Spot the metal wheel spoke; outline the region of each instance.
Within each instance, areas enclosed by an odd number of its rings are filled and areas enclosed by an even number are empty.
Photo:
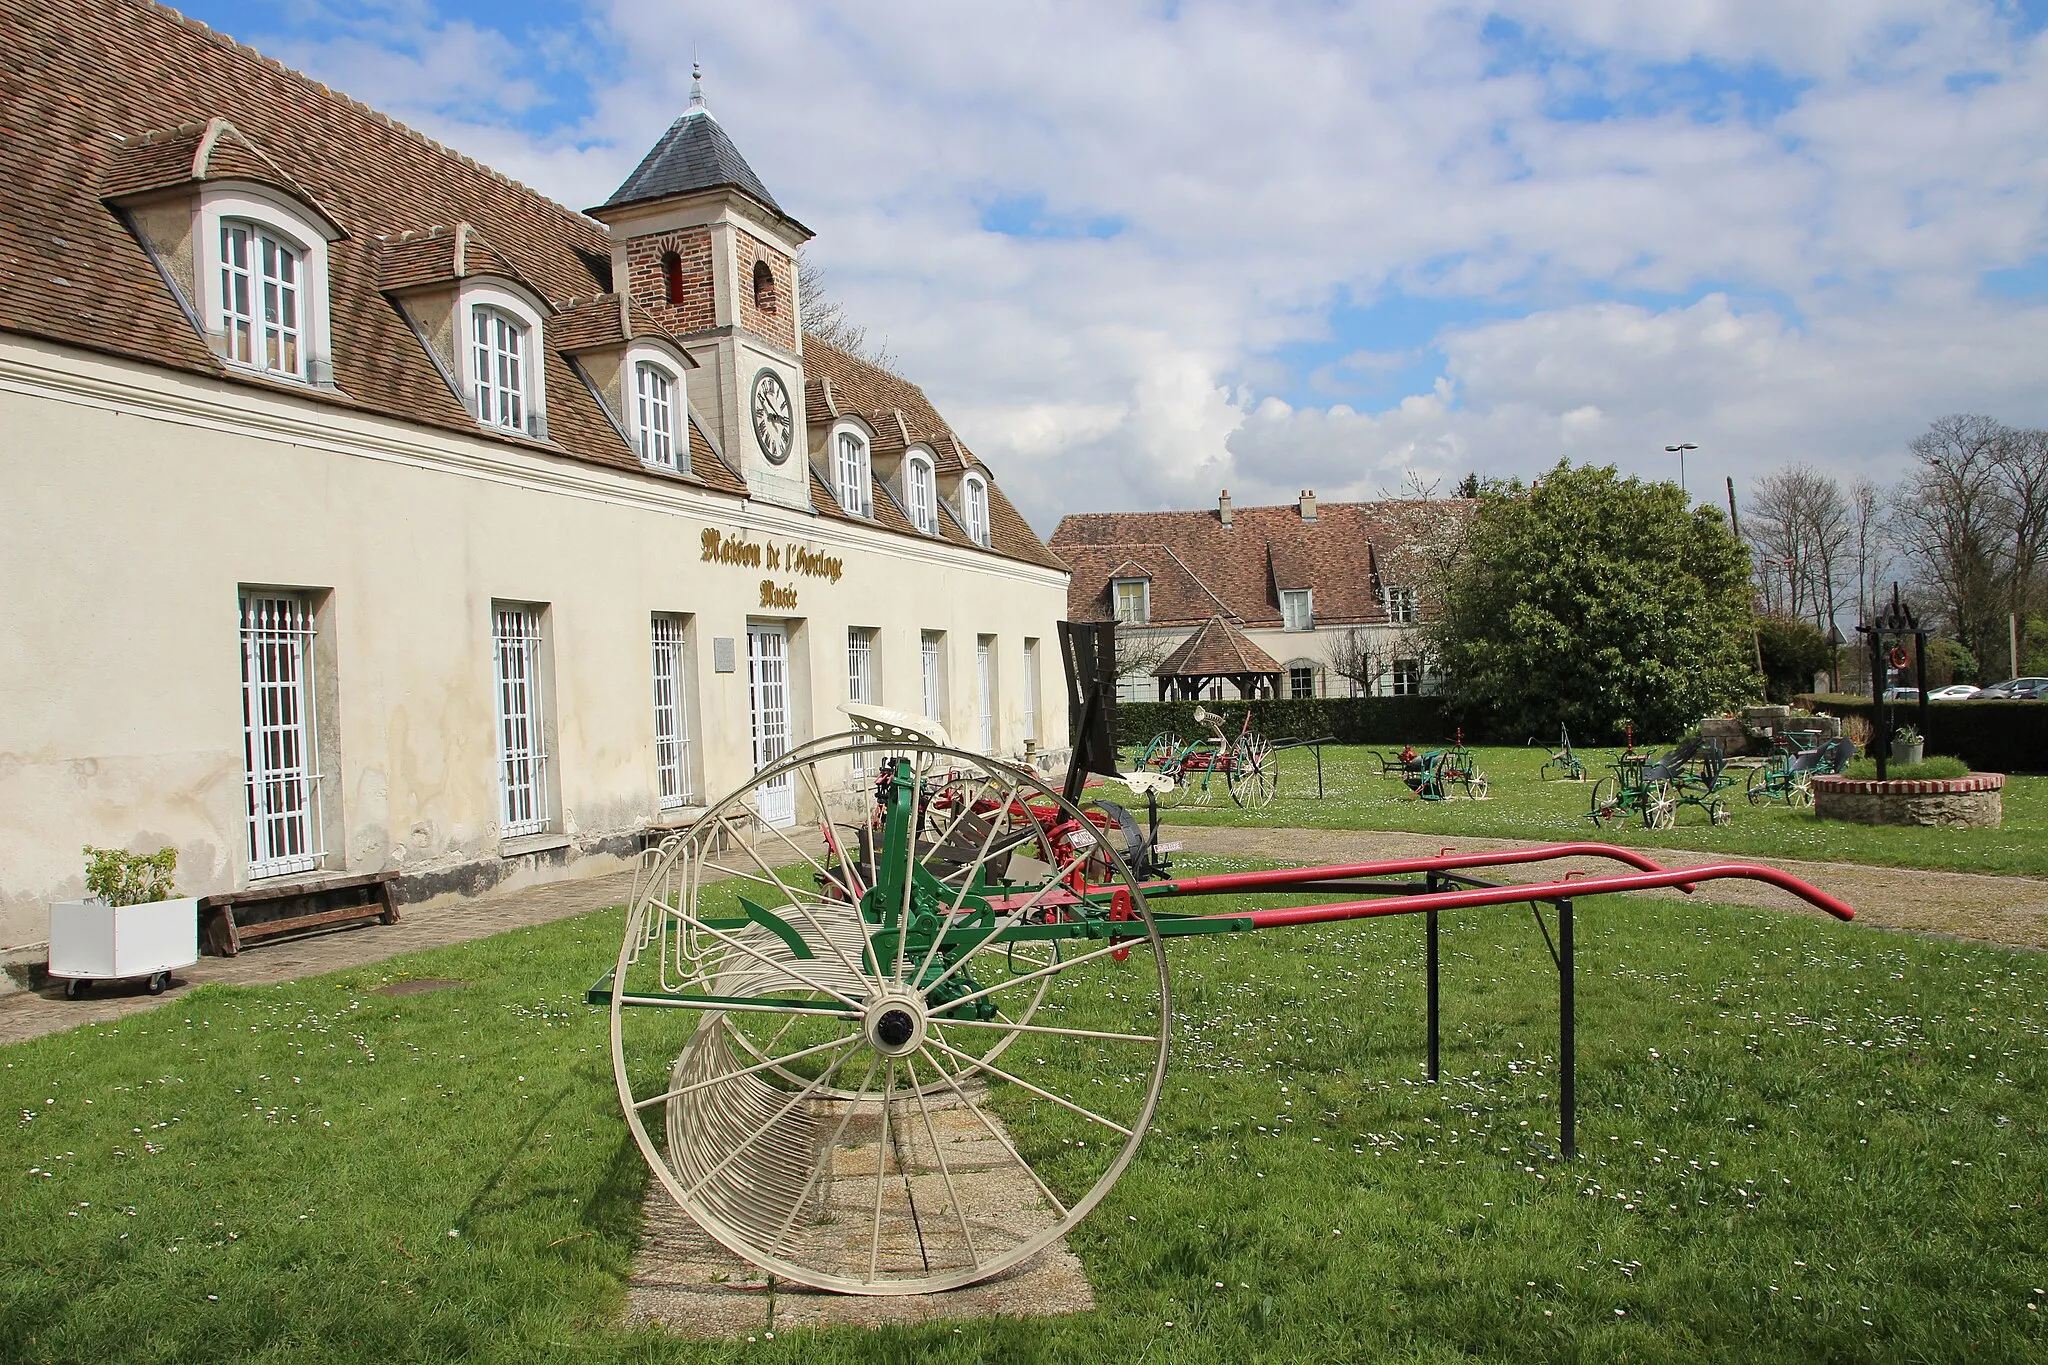
[[[1085,849],[1064,865],[1037,891],[1021,906],[1004,912],[1006,917],[1018,922],[1054,890],[1062,887],[1065,878],[1086,861],[1089,855]],[[932,982],[924,988],[927,992],[936,989],[962,970],[973,957],[995,943],[1001,935],[997,934],[987,937],[964,953]],[[1073,960],[1078,962],[1086,958]]]
[[[881,1128],[877,1150],[877,1170],[871,1241],[868,1262],[867,1279],[872,1282],[876,1274],[880,1243],[881,1217],[886,1180],[889,1146],[889,1128],[893,1101],[894,1057],[886,1062],[884,1094],[881,1111]]]
[[[977,1268],[980,1264],[980,1256],[974,1242],[972,1230],[944,1153],[944,1148],[938,1137],[924,1093],[911,1059],[907,1054],[903,1059],[907,1074],[942,1176],[959,1224],[970,1261]]]
[[[835,1048],[839,1048],[861,1041],[861,1035],[857,1033],[766,1061],[677,1088],[634,1102],[633,1109],[642,1109],[724,1083],[733,1078],[757,1073]]]
[[[756,950],[746,943],[692,915],[685,920],[701,932],[710,935],[729,946],[750,956],[772,969],[812,990],[829,995],[857,1011],[860,1007],[860,1002],[832,987],[823,984]]]
[[[787,1238],[803,1208],[810,1198],[811,1191],[830,1170],[830,1154],[838,1147],[858,1106],[858,1097],[864,1096],[882,1059],[877,1057],[872,1060],[860,1084],[854,1092],[854,1098],[842,1102],[843,1112],[832,1139],[821,1148],[826,1155],[824,1160],[814,1164],[812,1172],[770,1243],[770,1250],[779,1250]]]
[[[947,923],[959,913],[974,879],[971,873],[984,864],[999,824],[993,820],[974,861],[963,870],[959,889],[949,909]],[[942,932],[934,936],[912,980],[922,980],[935,958],[944,939],[943,926]],[[1006,814],[1010,803],[1014,798],[1019,784],[1013,782],[1008,788],[1003,799],[1003,807]]]
[[[1133,1130],[1040,1087],[1034,1085],[1000,1068],[953,1048],[940,1037],[934,1036],[933,1043],[948,1055],[975,1069],[985,1072],[1070,1110],[1080,1116],[1126,1136],[1131,1136]]]
[[[1130,941],[1113,943],[1078,957],[1062,960],[1045,967],[978,990],[948,1002],[948,1007],[953,1008],[1033,980],[1049,977],[1113,953],[1129,949],[1137,940],[1137,934]]]
[[[934,1018],[934,1023],[941,1023],[949,1028],[961,1027],[1110,1041],[1142,1043],[1157,1046],[1157,1035],[1142,1035],[1018,1023],[1007,1021],[990,1021],[956,1018],[941,1015]]]
[[[697,1009],[712,1012],[731,1012],[783,1014],[793,1012],[807,1013],[821,1018],[856,1020],[862,1017],[857,1009],[850,1010],[822,1004],[814,1008],[786,1001],[759,1003],[683,995],[661,996],[626,994],[618,997],[623,1004],[645,1007]]]
[[[993,1139],[1029,1177],[1062,1218],[1068,1217],[1069,1210],[1026,1160],[1018,1153],[1006,1134],[960,1087],[956,1076],[921,1046],[919,1051],[948,1086],[959,1101],[973,1113]]]

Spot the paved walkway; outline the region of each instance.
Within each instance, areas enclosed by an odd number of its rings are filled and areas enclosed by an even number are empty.
[[[471,899],[449,897],[402,908],[399,924],[371,924],[252,945],[234,958],[202,956],[194,966],[174,972],[172,987],[162,996],[149,996],[140,982],[99,985],[77,1000],[65,1000],[62,981],[0,997],[0,1044],[17,1042],[89,1023],[103,1022],[159,1006],[197,985],[211,983],[266,984],[345,969],[424,949],[466,942],[623,903],[631,891],[632,872],[549,882]]]
[[[84,1024],[116,1019],[161,1005],[193,986],[206,983],[267,984],[368,964],[422,949],[466,942],[623,903],[632,888],[630,871],[605,876],[549,882],[467,900],[452,898],[404,908],[400,924],[365,926],[256,945],[234,958],[207,957],[177,973],[166,996],[150,997],[139,984],[100,986],[76,1002],[64,1000],[61,983],[0,997],[0,1044],[18,1042]],[[1936,933],[2030,948],[2048,948],[2048,880],[1757,858],[1795,874],[1855,906],[1861,924]],[[1169,826],[1165,836],[1181,841],[1190,852],[1241,855],[1290,864],[1354,862],[1431,854],[1448,845],[1465,852],[1520,847],[1523,842],[1386,832]],[[1719,902],[1819,914],[1790,895],[1759,883],[1723,881],[1700,894]],[[1565,860],[1559,863],[1502,870],[1503,879],[1528,880],[1563,868],[1612,869],[1604,860]],[[1722,855],[1644,850],[1669,867],[1732,860]],[[1647,893],[1677,900],[1681,892]]]
[[[1735,861],[1758,862],[1787,871],[1850,904],[1858,913],[1857,924],[1955,936],[2031,948],[2048,948],[2048,880],[1666,850],[1637,850],[1669,868]],[[1161,838],[1180,840],[1190,852],[1241,855],[1284,864],[1344,863],[1431,855],[1447,847],[1466,852],[1529,847],[1532,842],[1387,832],[1168,826]],[[1723,880],[1704,886],[1696,895],[1715,902],[1822,914],[1790,894],[1758,882]],[[1622,865],[1603,859],[1571,859],[1501,869],[1496,879],[1507,881],[1551,880],[1559,870],[1625,871]],[[1679,900],[1685,893],[1669,890],[1641,894]]]

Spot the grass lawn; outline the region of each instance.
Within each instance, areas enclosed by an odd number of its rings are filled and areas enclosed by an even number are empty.
[[[1755,911],[1610,899],[1580,902],[1580,1161],[1556,1159],[1555,972],[1525,910],[1446,917],[1444,1085],[1422,1084],[1421,924],[1398,920],[1175,944],[1175,1062],[1155,1129],[1135,1164],[1074,1238],[1102,1305],[1077,1318],[787,1334],[772,1343],[692,1343],[614,1328],[647,1176],[616,1111],[603,1018],[580,994],[613,958],[619,914],[607,912],[272,988],[203,987],[148,1014],[0,1049],[8,1136],[0,1169],[0,1360],[25,1360],[983,1360],[1364,1360],[2014,1359],[2048,1353],[2048,1145],[2048,958]],[[458,977],[463,988],[392,997],[374,988],[403,977]],[[1189,857],[1189,872],[1239,865]]]
[[[1591,838],[1637,846],[1711,851],[1732,854],[2048,877],[2048,777],[2009,777],[2004,793],[2004,826],[1995,830],[1861,826],[1817,819],[1810,811],[1747,803],[1738,771],[1735,786],[1724,794],[1734,815],[1730,824],[1712,828],[1700,807],[1682,806],[1677,828],[1651,831],[1636,823],[1618,830],[1597,830],[1587,815],[1594,780],[1606,774],[1610,751],[1580,751],[1590,773],[1586,782],[1540,782],[1537,773],[1548,752],[1534,748],[1487,747],[1475,750],[1490,786],[1489,800],[1422,802],[1398,780],[1382,779],[1368,749],[1334,746],[1323,749],[1325,800],[1316,800],[1314,757],[1307,751],[1283,751],[1279,795],[1270,807],[1253,811],[1233,806],[1219,779],[1209,807],[1178,806],[1166,815],[1173,823],[1383,830],[1544,841]]]

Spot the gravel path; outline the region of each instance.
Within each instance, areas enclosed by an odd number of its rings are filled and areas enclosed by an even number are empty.
[[[1647,849],[1638,850],[1670,868],[1730,861],[1755,861],[1785,870],[1842,899],[1858,911],[1858,925],[1940,934],[2030,948],[2048,948],[2048,880],[1778,859],[1743,859],[1688,851]],[[1343,863],[1431,855],[1449,847],[1464,852],[1530,847],[1527,841],[1469,838],[1447,841],[1444,836],[1386,832],[1169,826],[1162,830],[1162,840],[1179,840],[1188,852],[1245,856],[1287,864]],[[1796,898],[1763,883],[1721,880],[1697,894],[1712,901],[1822,915]],[[1619,870],[1618,864],[1596,859],[1571,860],[1503,869],[1499,879],[1524,881],[1554,877],[1556,869]],[[1681,900],[1684,893],[1673,890],[1643,893]]]

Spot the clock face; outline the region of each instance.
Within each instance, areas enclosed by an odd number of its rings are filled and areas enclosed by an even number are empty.
[[[789,457],[794,433],[794,422],[789,394],[780,376],[772,369],[764,368],[755,377],[751,391],[751,413],[754,432],[763,455],[773,464],[781,464]]]

